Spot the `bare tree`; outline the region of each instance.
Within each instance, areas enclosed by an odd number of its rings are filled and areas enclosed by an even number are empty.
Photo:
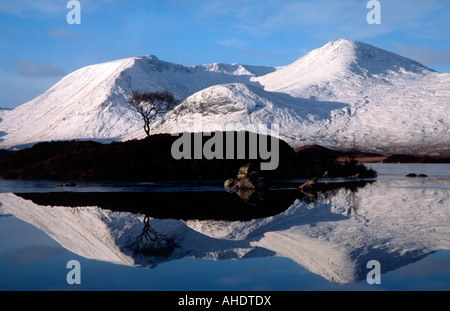
[[[148,137],[150,135],[150,123],[159,116],[166,113],[175,107],[178,103],[170,92],[166,91],[160,92],[144,92],[135,90],[130,97],[126,98],[126,102],[132,106],[141,116],[144,122],[144,130]]]
[[[154,229],[152,227],[150,223],[150,217],[146,215],[143,220],[144,226],[141,234],[136,237],[134,241],[126,247],[133,252],[133,256],[143,255],[146,256],[160,256],[165,257],[169,255],[177,246],[175,239],[158,232]]]
[[[361,151],[355,138],[354,137],[350,147],[347,152],[347,155],[349,159],[349,161],[348,161],[350,165],[355,165],[358,163],[357,158],[362,152]]]

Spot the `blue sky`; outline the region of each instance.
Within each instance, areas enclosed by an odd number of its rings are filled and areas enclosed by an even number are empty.
[[[41,94],[68,73],[88,65],[129,57],[153,54],[163,60],[185,65],[194,65],[218,62],[277,66],[288,65],[308,52],[329,42],[341,38],[353,39],[374,45],[416,60],[437,71],[450,72],[450,0],[381,0],[381,25],[369,25],[365,19],[370,10],[366,8],[368,0],[168,0],[79,0],[81,7],[81,24],[69,25],[66,20],[68,0],[0,0],[0,107],[15,107]]]

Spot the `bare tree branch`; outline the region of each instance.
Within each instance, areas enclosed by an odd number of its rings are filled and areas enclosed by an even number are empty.
[[[143,220],[144,226],[141,234],[136,237],[127,247],[129,249],[133,252],[133,256],[137,256],[141,255],[148,256],[160,256],[165,257],[169,255],[177,246],[174,239],[156,231],[157,230],[153,229],[150,223],[150,217],[146,215]]]
[[[126,98],[126,102],[132,106],[141,116],[144,122],[144,130],[148,137],[150,134],[150,126],[151,122],[157,118],[157,117],[166,113],[175,107],[179,102],[175,99],[171,93],[167,91],[159,92],[146,92],[135,90],[130,97]]]

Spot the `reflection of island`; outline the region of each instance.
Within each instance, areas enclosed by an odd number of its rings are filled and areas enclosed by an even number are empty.
[[[314,273],[319,274],[328,280],[340,283],[348,283],[365,279],[367,272],[366,264],[370,260],[378,260],[384,273],[420,259],[436,250],[450,250],[450,213],[448,209],[450,194],[449,186],[427,187],[432,179],[423,180],[381,181],[367,185],[356,192],[348,188],[335,189],[331,192],[319,194],[317,200],[309,198],[295,198],[291,206],[278,213],[255,219],[236,220],[212,219],[167,219],[145,215],[140,211],[134,214],[130,211],[105,209],[93,206],[75,208],[44,204],[40,205],[13,194],[0,194],[0,214],[11,214],[41,229],[69,250],[84,257],[127,265],[153,267],[161,263],[185,257],[213,259],[239,259],[252,257],[281,256],[290,258]],[[170,246],[170,251],[150,254],[133,252],[131,245],[147,233],[162,242],[161,247]]]
[[[167,219],[183,219],[243,221],[273,216],[285,211],[298,199],[303,200],[310,200],[307,194],[294,190],[290,184],[291,189],[268,190],[242,189],[235,191],[190,191],[168,192],[61,192],[39,193],[21,193],[17,195],[25,199],[30,200],[39,205],[74,207],[94,206],[113,211],[122,211],[147,215],[152,218]],[[316,194],[322,197],[333,195],[338,189],[347,188],[352,193],[369,182],[363,181],[354,181],[345,183],[322,183]]]

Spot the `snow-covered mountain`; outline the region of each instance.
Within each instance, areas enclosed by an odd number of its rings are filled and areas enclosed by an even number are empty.
[[[1,108],[0,106],[0,119],[3,118],[4,115],[7,115],[5,114],[11,110],[6,108]]]
[[[240,84],[233,84],[213,86],[188,97],[185,102],[169,113],[153,127],[154,132],[168,132],[177,124],[192,124],[197,115],[201,115],[205,129],[223,128],[230,124],[238,124],[240,128],[253,130],[259,123],[269,125],[275,123],[280,124],[280,137],[295,147],[307,144],[319,144],[329,147],[345,147],[356,141],[362,150],[381,152],[450,154],[450,115],[446,112],[450,107],[450,74],[435,72],[416,62],[370,45],[354,41],[341,39],[313,51],[291,64],[266,75],[252,78],[258,87]]]
[[[271,72],[276,69],[268,67],[246,66],[238,64],[213,64],[187,67],[162,61],[154,56],[146,56],[120,60],[86,67],[78,70],[68,75],[51,88],[47,92],[7,113],[0,125],[0,131],[7,133],[0,142],[0,148],[18,147],[42,141],[74,139],[91,139],[103,141],[122,140],[133,138],[139,135],[142,130],[141,118],[125,102],[125,96],[130,96],[133,90],[156,91],[170,90],[176,98],[182,101],[188,96],[211,85],[234,82],[241,82],[250,83],[250,78]]]
[[[432,73],[433,71],[414,61],[370,45],[355,41],[341,39],[330,43],[309,53],[300,59],[276,72],[254,79],[263,85],[266,90],[271,91],[288,93],[292,95],[309,98],[313,97],[322,100],[331,100],[346,101],[354,96],[356,100],[370,88],[382,84],[391,84],[399,80],[406,79],[413,74],[420,76]]]
[[[73,139],[120,140],[144,137],[140,117],[124,103],[124,97],[136,89],[152,91],[168,90],[184,102],[152,125],[152,133],[170,133],[180,125],[191,131],[199,130],[199,115],[203,131],[232,128],[254,130],[260,125],[279,124],[281,137],[294,147],[307,144],[319,144],[329,147],[344,147],[356,141],[362,150],[390,153],[431,153],[450,154],[450,116],[447,112],[450,108],[450,74],[436,72],[412,60],[361,42],[339,39],[311,52],[289,65],[282,67],[261,67],[236,64],[213,64],[187,67],[162,61],[153,56],[134,58],[85,67],[67,76],[43,95],[5,114],[0,125],[0,132],[5,133],[0,139],[0,148],[8,148],[45,140]]]

